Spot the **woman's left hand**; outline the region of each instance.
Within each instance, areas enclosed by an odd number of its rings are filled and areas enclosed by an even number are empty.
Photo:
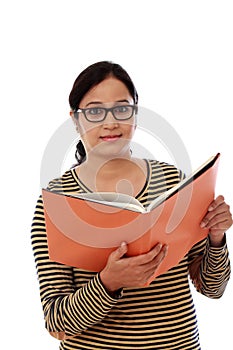
[[[224,197],[220,195],[211,203],[208,209],[207,213],[203,219],[200,225],[203,228],[209,228],[209,234],[211,245],[217,247],[222,245],[224,237],[225,232],[230,228],[233,222],[232,220],[232,216],[229,205],[225,203]]]

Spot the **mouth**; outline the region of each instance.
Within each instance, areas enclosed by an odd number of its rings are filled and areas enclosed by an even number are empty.
[[[122,135],[121,134],[119,135],[110,135],[102,136],[99,138],[103,141],[110,142],[112,142],[116,141],[120,139]]]

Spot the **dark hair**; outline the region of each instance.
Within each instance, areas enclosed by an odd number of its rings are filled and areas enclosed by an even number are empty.
[[[86,93],[92,88],[104,80],[108,77],[112,76],[124,83],[128,90],[134,101],[134,105],[138,103],[138,95],[135,87],[130,77],[126,71],[118,64],[108,61],[102,61],[96,63],[89,66],[79,74],[74,83],[71,91],[69,97],[69,102],[70,106],[73,111],[77,110],[81,101]],[[75,157],[80,165],[86,158],[85,149],[81,140],[80,140],[76,146],[76,150]]]

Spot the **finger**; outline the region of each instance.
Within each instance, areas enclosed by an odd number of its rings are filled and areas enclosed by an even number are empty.
[[[155,247],[148,252],[146,253],[141,254],[136,256],[128,257],[127,260],[128,264],[136,266],[142,265],[147,263],[153,260],[159,253],[163,246],[161,243],[158,243]]]
[[[210,228],[223,229],[226,227],[229,220],[229,218],[225,216],[224,212],[223,214],[220,214],[216,215],[211,219],[210,219],[206,225],[206,228]],[[225,222],[225,226],[224,224]]]
[[[114,261],[116,261],[120,259],[126,254],[127,250],[128,250],[127,245],[125,242],[122,242],[120,246],[121,247],[119,247],[114,251],[110,254],[110,259]]]
[[[158,255],[153,259],[153,262],[157,268],[166,256],[168,252],[168,246],[166,245],[164,245]]]
[[[212,225],[210,225],[209,229],[209,233],[217,234],[226,232],[232,225],[233,223],[231,215],[230,217],[226,218],[226,220],[223,220],[216,223]]]
[[[168,246],[164,246],[160,253],[159,253],[153,261],[148,264],[148,268],[146,273],[148,276],[149,277],[153,275],[156,271],[167,255],[168,251]]]
[[[161,263],[164,259],[166,256],[168,252],[168,246],[166,245],[164,245],[161,250],[158,254],[158,255],[155,256],[153,260],[146,264],[144,264],[144,266],[146,265],[148,266],[148,270],[153,269],[155,270]]]
[[[223,214],[216,215],[212,220],[211,219],[207,225],[207,228],[214,229],[222,230],[226,230],[230,228],[232,224],[232,215],[230,214],[226,216],[224,212]]]
[[[221,195],[217,197],[210,205],[208,209],[208,211],[212,211],[213,210],[217,208],[215,207],[217,207],[223,203],[224,203],[224,199],[225,200],[223,196]]]
[[[137,257],[138,259],[137,263],[143,265],[148,263],[154,260],[154,258],[158,256],[158,255],[161,251],[163,247],[163,245],[162,243],[158,243],[156,246],[147,253],[141,255]]]
[[[224,201],[223,203],[219,205],[219,206],[215,208],[215,210],[208,212],[202,220],[200,224],[201,227],[208,227],[208,223],[216,216],[220,214],[224,214],[226,217],[227,215],[231,216],[229,208],[230,209],[229,205],[227,205]]]

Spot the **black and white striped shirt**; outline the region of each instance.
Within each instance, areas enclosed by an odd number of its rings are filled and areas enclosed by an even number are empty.
[[[191,274],[198,291],[210,298],[219,298],[223,293],[230,274],[230,266],[226,244],[220,248],[210,247],[208,238],[196,244],[179,264],[154,280],[149,286],[141,288],[124,288],[119,298],[114,298],[108,294],[102,284],[98,273],[88,271],[52,262],[49,258],[42,197],[38,200],[32,225],[31,236],[40,288],[40,295],[43,308],[46,327],[51,334],[60,340],[60,350],[87,349],[120,349],[195,350],[200,349],[197,321],[189,284],[190,269],[194,269],[195,273]],[[173,166],[153,160],[147,160],[148,178],[143,190],[138,194],[137,198],[144,206],[148,206],[153,199],[179,182],[182,178],[182,173]],[[84,184],[80,181],[74,169],[71,169],[58,179],[51,181],[48,188],[53,191],[62,191],[67,193],[76,191],[80,193],[88,191]]]

